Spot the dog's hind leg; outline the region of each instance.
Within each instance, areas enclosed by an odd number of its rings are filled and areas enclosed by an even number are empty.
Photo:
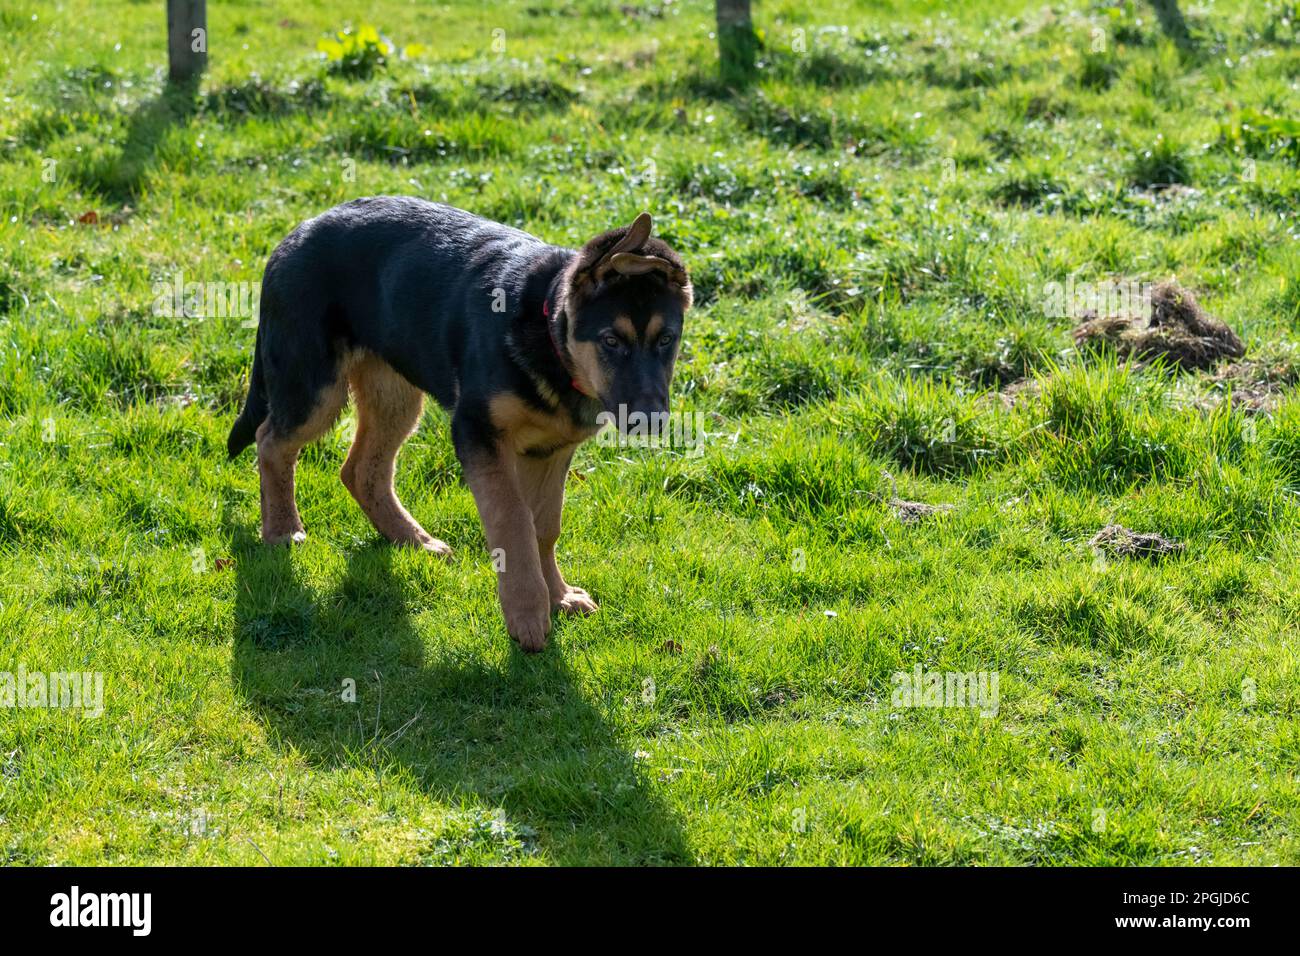
[[[334,423],[347,398],[346,379],[340,374],[334,383],[326,385],[317,392],[314,401],[306,407],[296,408],[292,418],[288,418],[283,407],[277,409],[274,398],[269,417],[258,427],[256,434],[260,487],[263,540],[271,545],[305,540],[305,530],[296,506],[295,493],[295,468],[301,449],[324,434]]]
[[[585,590],[567,585],[556,563],[555,548],[561,529],[565,482],[574,450],[570,447],[556,451],[545,459],[522,455],[518,457],[517,468],[520,490],[533,516],[540,562],[552,608],[567,614],[588,614],[598,609],[598,605]]]
[[[394,543],[418,547],[445,557],[451,554],[450,546],[427,533],[401,504],[394,490],[395,462],[401,446],[417,427],[424,407],[424,394],[384,362],[371,355],[358,360],[348,372],[357,409],[358,422],[355,439],[341,471],[342,481],[379,532]]]

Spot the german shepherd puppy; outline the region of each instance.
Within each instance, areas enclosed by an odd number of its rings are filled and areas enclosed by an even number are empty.
[[[344,203],[298,226],[272,253],[265,269],[249,394],[227,442],[231,458],[256,441],[260,478],[262,539],[271,544],[302,541],[306,533],[295,502],[294,470],[301,449],[330,429],[352,392],[359,424],[340,478],[378,530],[391,541],[448,556],[451,548],[427,533],[398,501],[393,484],[396,456],[420,421],[427,392],[450,413],[453,444],[481,518],[498,575],[498,593],[509,635],[529,652],[544,648],[553,612],[590,613],[598,607],[588,593],[564,582],[553,552],[560,532],[565,480],[576,445],[598,432],[597,415],[642,412],[650,422],[667,413],[669,388],[692,288],[680,256],[651,235],[651,217],[643,212],[630,226],[603,233],[576,250],[552,246],[530,235],[449,206],[407,197],[375,197]]]

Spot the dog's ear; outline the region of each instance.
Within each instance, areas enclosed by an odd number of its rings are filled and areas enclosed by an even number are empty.
[[[652,228],[652,220],[648,212],[642,212],[635,219],[623,237],[600,256],[592,271],[595,282],[598,286],[607,279],[611,271],[615,269],[614,260],[618,257],[630,254],[643,246],[650,236]]]
[[[603,234],[590,241],[582,250],[578,264],[572,275],[571,292],[576,298],[591,292],[607,278],[612,268],[612,258],[639,249],[649,238],[653,223],[649,214],[643,211],[616,241],[610,243],[611,236],[617,234],[617,230]]]
[[[689,282],[686,273],[667,260],[657,256],[648,256],[625,252],[617,252],[610,257],[610,264],[614,270],[623,275],[639,275],[654,271],[659,272],[673,284],[683,287]]]
[[[650,239],[653,223],[649,213],[641,212],[619,238],[611,242],[611,237],[618,234],[619,229],[595,238],[584,247],[571,274],[569,293],[571,302],[579,304],[595,292],[614,273],[627,276],[639,275],[657,271],[669,282],[685,292],[689,303],[690,287],[689,278],[681,266],[660,255],[644,255],[639,252]]]
[[[650,236],[653,224],[650,214],[642,211],[635,219],[624,236],[605,255],[603,259],[607,260],[617,255],[635,250],[641,247]]]

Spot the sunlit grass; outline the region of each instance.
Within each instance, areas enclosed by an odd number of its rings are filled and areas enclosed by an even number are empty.
[[[356,19],[328,2],[209,4],[211,67],[197,91],[166,91],[160,4],[18,1],[0,14],[0,338],[0,669],[103,672],[106,713],[93,721],[62,710],[0,709],[0,861],[15,863],[640,863],[1139,864],[1300,862],[1297,514],[1300,414],[1291,341],[1299,319],[1295,156],[1284,140],[1239,126],[1247,111],[1294,121],[1300,50],[1278,4],[1215,3],[1189,10],[1197,47],[1179,52],[1148,18],[1093,3],[757,3],[765,70],[750,90],[726,90],[716,79],[710,3],[370,4],[364,19],[410,54],[355,78],[329,69],[315,45]],[[382,192],[440,199],[571,245],[646,210],[690,264],[698,295],[674,389],[679,409],[704,413],[709,435],[700,457],[590,446],[576,460],[560,553],[567,575],[603,602],[598,616],[560,623],[546,654],[523,658],[505,637],[479,522],[436,409],[401,457],[398,492],[424,525],[457,549],[450,566],[384,547],[338,480],[346,425],[303,455],[299,495],[310,541],[290,554],[256,542],[258,487],[250,456],[226,463],[224,437],[242,396],[254,332],[243,315],[162,315],[155,300],[176,282],[256,283],[269,250],[300,220],[342,200]],[[1225,378],[1076,353],[1068,319],[1043,314],[1047,282],[1178,279],[1242,335],[1251,367]],[[893,707],[892,674],[923,669],[1000,674],[998,714]],[[1185,551],[1153,563],[1107,559],[1088,542],[1111,523],[1180,540]],[[900,501],[936,506],[914,523]]]

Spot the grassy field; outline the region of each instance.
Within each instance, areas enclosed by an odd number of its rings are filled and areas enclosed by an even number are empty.
[[[1142,5],[986,1],[974,4],[758,1],[766,48],[755,85],[736,91],[716,82],[711,3],[689,0],[368,3],[367,20],[407,52],[364,76],[330,70],[315,47],[363,11],[326,0],[209,3],[210,67],[197,91],[166,91],[162,2],[5,0],[0,28],[0,671],[102,672],[104,712],[0,707],[0,863],[369,864],[1300,864],[1300,502],[1298,150],[1284,122],[1300,120],[1300,37],[1295,3],[1185,3],[1194,42],[1175,46]],[[674,389],[676,408],[707,416],[705,454],[587,447],[574,462],[560,566],[603,603],[593,618],[559,622],[547,652],[526,658],[506,639],[480,525],[435,408],[399,461],[399,492],[423,525],[457,550],[450,565],[384,546],[338,480],[351,419],[306,454],[298,474],[308,543],[289,552],[259,545],[253,457],[225,462],[224,437],[242,399],[254,334],[248,315],[177,314],[158,303],[175,283],[257,283],[268,252],[299,221],[345,199],[386,192],[443,200],[571,245],[647,210],[692,268],[697,296]],[[1045,289],[1068,280],[1178,281],[1245,340],[1246,358],[1191,372],[1075,347],[1072,317],[1047,314]],[[892,675],[915,670],[998,675],[997,711],[899,707]],[[1114,522],[1185,546],[1161,562],[1106,554],[1088,542]],[[904,513],[895,498],[947,507]]]

